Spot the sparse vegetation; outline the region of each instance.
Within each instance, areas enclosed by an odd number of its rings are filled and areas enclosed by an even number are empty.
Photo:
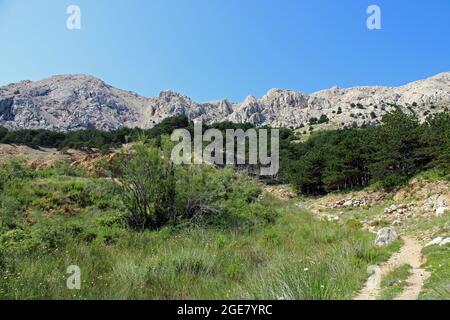
[[[396,298],[398,294],[402,292],[407,285],[406,281],[411,274],[412,267],[410,265],[404,264],[391,272],[383,278],[381,283],[382,289],[381,294],[379,298],[381,300],[392,300]]]
[[[450,300],[450,245],[443,246],[433,245],[424,248],[422,252],[427,260],[425,266],[431,273],[431,277],[426,282],[419,299],[426,300]],[[424,220],[414,225],[409,232],[418,233],[426,231],[433,230],[433,237],[450,235],[450,216],[448,214],[440,218]]]
[[[450,300],[450,250],[449,246],[433,246],[424,249],[424,253],[427,258],[427,265],[432,274],[429,280],[425,283],[424,290],[419,299],[428,300]]]

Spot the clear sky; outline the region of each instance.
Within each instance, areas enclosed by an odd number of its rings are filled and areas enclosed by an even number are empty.
[[[0,0],[0,85],[27,79],[38,80],[54,74],[83,73],[94,75],[115,86],[147,96],[155,96],[162,90],[171,89],[188,95],[199,102],[224,98],[240,102],[248,95],[263,96],[271,87],[286,88],[307,92],[312,92],[333,86],[346,87],[358,85],[399,85],[450,70],[450,0],[444,0],[257,0],[11,0]],[[372,4],[379,5],[382,11],[382,30],[370,30],[366,28],[367,7]],[[81,30],[69,31],[66,27],[66,9],[71,3],[81,7]]]

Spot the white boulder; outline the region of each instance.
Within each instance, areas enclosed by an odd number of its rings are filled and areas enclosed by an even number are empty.
[[[445,214],[446,208],[441,206],[442,207],[438,207],[436,210],[436,215],[437,217],[441,217]]]
[[[346,200],[348,201],[344,202],[343,206],[346,207],[352,207],[353,205],[353,200],[349,199],[351,200]]]
[[[442,246],[449,244],[450,244],[450,238],[447,238],[443,240],[442,241],[439,245]]]
[[[427,244],[424,246],[426,247],[434,245],[440,245],[444,239],[443,237],[437,237]]]
[[[394,228],[391,227],[387,227],[382,229],[378,231],[377,236],[375,241],[375,245],[379,247],[386,246],[387,246],[398,239],[398,236]]]

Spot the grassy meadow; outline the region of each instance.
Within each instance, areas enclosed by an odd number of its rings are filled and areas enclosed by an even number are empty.
[[[109,177],[88,175],[78,168],[60,164],[49,169],[31,170],[19,162],[13,162],[0,168],[0,299],[351,299],[363,285],[367,277],[367,267],[388,258],[391,251],[398,249],[396,243],[388,248],[375,248],[373,244],[374,236],[351,227],[318,221],[308,212],[300,208],[298,199],[283,201],[263,192],[256,181],[232,170],[218,170],[208,167],[198,167],[188,174],[191,180],[183,185],[183,177],[177,175],[176,192],[178,201],[174,206],[182,204],[187,195],[209,193],[208,206],[215,208],[202,217],[178,218],[158,227],[141,229],[132,228],[127,218],[130,206],[126,193],[117,181]],[[68,290],[66,284],[69,275],[65,272],[71,264],[81,268],[81,290]]]

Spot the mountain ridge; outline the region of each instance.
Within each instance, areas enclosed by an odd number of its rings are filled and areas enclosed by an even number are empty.
[[[192,120],[202,120],[207,123],[226,121],[241,123],[247,122],[260,126],[286,127],[297,128],[307,126],[322,116],[323,122],[320,126],[324,128],[336,128],[355,124],[359,125],[379,122],[383,115],[399,106],[407,112],[415,112],[422,121],[430,113],[438,112],[450,106],[450,72],[444,72],[423,80],[413,82],[397,87],[373,86],[360,86],[349,88],[334,87],[309,94],[290,89],[271,88],[261,99],[250,95],[240,103],[233,103],[226,99],[200,103],[193,101],[190,97],[171,90],[162,91],[157,97],[148,98],[133,92],[116,88],[95,77],[83,74],[65,75],[57,75],[38,81],[23,81],[0,87],[0,125],[10,129],[45,129],[63,131],[86,129],[112,130],[122,127],[150,128],[168,117],[185,114]]]

